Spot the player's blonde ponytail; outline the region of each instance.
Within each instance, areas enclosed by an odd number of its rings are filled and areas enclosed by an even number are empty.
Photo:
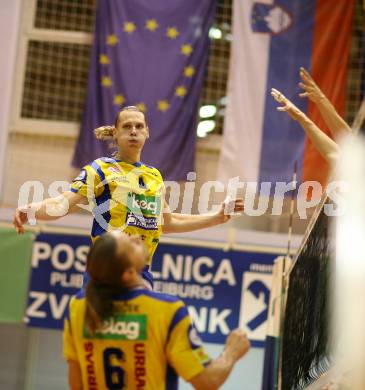
[[[108,140],[113,139],[113,133],[114,127],[112,126],[103,126],[96,128],[94,131],[94,133],[97,139],[102,140]]]
[[[131,266],[127,253],[117,254],[117,242],[115,236],[109,233],[105,233],[100,237],[90,249],[87,260],[87,269],[90,279],[85,289],[86,302],[85,323],[90,334],[94,335],[95,331],[101,327],[104,320],[113,315],[114,306],[113,305],[113,295],[117,295],[123,293],[126,289],[122,282],[122,275],[127,268]]]
[[[102,324],[103,319],[112,316],[113,312],[113,299],[112,301],[113,291],[107,286],[100,285],[92,280],[90,280],[86,287],[86,311],[85,318],[86,326],[90,334],[90,335],[94,335],[96,330],[100,328]]]

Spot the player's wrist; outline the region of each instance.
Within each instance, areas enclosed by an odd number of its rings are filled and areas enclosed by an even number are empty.
[[[221,355],[222,360],[223,360],[228,367],[233,367],[235,363],[239,360],[239,356],[235,352],[235,347],[231,345],[226,345]]]
[[[307,125],[309,125],[313,123],[308,116],[303,113],[301,114],[303,115],[298,116],[297,120],[302,126]]]
[[[325,95],[321,92],[319,93],[318,93],[315,99],[315,103],[319,105],[325,105],[329,103],[329,101]]]
[[[221,209],[215,213],[211,215],[211,226],[213,226],[221,224],[225,221],[225,213],[224,209]]]

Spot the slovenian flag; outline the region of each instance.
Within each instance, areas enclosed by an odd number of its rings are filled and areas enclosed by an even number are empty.
[[[319,155],[298,124],[287,115],[276,111],[277,104],[269,94],[272,87],[279,89],[312,119],[323,131],[329,133],[315,105],[297,95],[301,92],[298,85],[300,66],[308,69],[318,84],[342,116],[345,110],[346,88],[350,47],[354,0],[280,0],[276,1],[264,0],[235,0],[233,16],[233,36],[228,87],[228,99],[222,148],[218,172],[219,179],[225,182],[230,178],[239,176],[241,181],[277,182],[281,181],[290,182],[293,175],[294,161],[298,162],[299,169],[298,176],[299,181],[314,180],[324,184],[328,175],[328,167],[323,158]]]

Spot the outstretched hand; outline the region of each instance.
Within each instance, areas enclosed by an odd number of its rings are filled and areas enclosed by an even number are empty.
[[[306,116],[306,115],[288,99],[279,91],[273,88],[271,90],[271,94],[276,101],[281,104],[283,105],[278,107],[277,108],[278,111],[286,112],[291,118],[297,121],[305,120]]]
[[[23,234],[25,233],[25,229],[23,225],[27,223],[28,221],[28,212],[27,214],[28,208],[26,207],[20,207],[15,210],[13,224],[17,233],[19,234]]]
[[[302,67],[300,69],[300,77],[302,81],[298,84],[303,90],[305,92],[300,93],[299,96],[304,98],[305,97],[309,97],[307,98],[315,103],[321,102],[320,101],[325,98],[325,96],[321,90],[315,82],[307,70]]]
[[[241,214],[243,212],[244,208],[244,202],[242,198],[239,198],[235,199],[230,199],[223,202],[221,204],[220,211],[219,209],[218,215],[221,221],[221,223],[224,223],[228,221],[232,216],[233,215]]]

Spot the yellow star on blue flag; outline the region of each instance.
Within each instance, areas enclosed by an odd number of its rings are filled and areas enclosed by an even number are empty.
[[[187,89],[183,86],[178,86],[175,90],[175,95],[179,97],[184,97],[186,95],[187,91]]]
[[[102,83],[101,81],[102,86],[107,87],[111,87],[112,85],[112,81],[110,77],[108,76],[103,76],[102,79]]]
[[[176,39],[179,34],[178,30],[174,27],[170,27],[166,29],[168,30],[167,31],[166,34],[168,38],[172,39]]]
[[[151,31],[155,31],[159,26],[156,20],[154,19],[150,19],[146,21],[145,28]]]
[[[189,44],[185,44],[181,46],[181,53],[187,56],[188,56],[192,53],[193,49],[191,45]]]
[[[110,34],[112,35],[108,35],[107,38],[106,43],[107,41],[107,45],[114,46],[118,43],[118,37],[114,34]]]
[[[167,100],[159,100],[157,106],[159,111],[165,112],[169,109],[170,105]]]
[[[187,78],[191,78],[195,73],[195,70],[193,66],[190,65],[184,68],[184,76],[189,77]]]
[[[99,57],[99,63],[103,65],[105,65],[110,64],[110,60],[108,56],[104,54],[101,54]]]
[[[129,34],[133,33],[136,29],[136,25],[132,22],[125,22],[124,25],[124,31],[128,33]]]
[[[124,104],[125,100],[124,96],[122,94],[118,94],[114,96],[113,103],[115,105],[120,106]]]

